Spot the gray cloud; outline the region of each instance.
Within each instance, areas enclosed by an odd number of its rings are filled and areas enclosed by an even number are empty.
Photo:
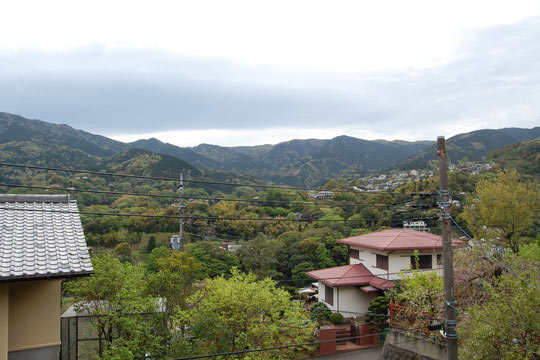
[[[157,52],[139,51],[113,51],[98,47],[82,49],[72,53],[30,53],[0,54],[0,110],[53,122],[64,123],[93,132],[112,134],[153,132],[170,130],[215,128],[246,129],[276,127],[327,127],[360,128],[389,135],[410,133],[412,137],[428,137],[429,131],[450,132],[472,127],[533,126],[539,124],[540,104],[540,47],[540,18],[532,18],[518,24],[502,26],[466,34],[455,59],[439,68],[375,74],[315,74],[308,71],[253,67],[212,59],[196,59]]]

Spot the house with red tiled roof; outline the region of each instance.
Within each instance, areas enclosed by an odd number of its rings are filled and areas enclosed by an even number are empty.
[[[326,269],[316,270],[306,273],[310,277],[318,281],[319,290],[318,297],[319,301],[324,303],[333,311],[340,312],[346,317],[352,317],[366,312],[370,301],[392,287],[399,271],[409,269],[434,270],[442,273],[442,239],[440,235],[429,234],[421,231],[405,229],[392,229],[338,240],[338,243],[349,245],[349,265]],[[454,246],[458,245],[457,241]]]

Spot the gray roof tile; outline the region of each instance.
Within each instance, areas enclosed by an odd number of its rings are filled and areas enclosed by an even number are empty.
[[[0,281],[24,278],[64,275],[68,276],[92,272],[92,266],[81,223],[76,202],[71,200],[65,195],[12,195],[0,194]],[[71,213],[40,212],[39,210],[60,211],[67,211]]]

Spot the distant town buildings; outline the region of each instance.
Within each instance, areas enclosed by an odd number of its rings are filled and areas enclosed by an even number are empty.
[[[352,188],[356,191],[378,192],[383,191],[392,191],[404,184],[411,181],[417,181],[429,178],[435,174],[435,172],[431,170],[412,170],[408,172],[403,171],[399,172],[393,171],[389,173],[376,176],[369,176],[358,179],[358,184]]]
[[[408,182],[425,180],[435,175],[437,171],[424,169],[415,169],[408,171],[390,171],[389,173],[364,177],[357,179],[356,184],[353,188],[356,191],[375,192],[388,191],[392,191],[396,189],[400,186]],[[461,162],[457,165],[449,164],[449,170],[454,171],[458,171],[470,173],[474,175],[493,169],[496,164],[485,163],[465,162]],[[454,206],[460,207],[462,205],[458,202],[453,205]]]

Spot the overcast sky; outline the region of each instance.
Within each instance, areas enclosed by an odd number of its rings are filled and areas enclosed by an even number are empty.
[[[433,140],[439,135],[449,136],[481,128],[532,127],[540,125],[540,1],[346,1],[333,0],[243,1],[84,1],[8,1],[0,3],[0,111],[67,125],[124,141],[152,137],[181,146],[192,146],[202,143],[225,145],[249,145],[278,142],[295,138],[330,138],[340,134],[369,139]]]

